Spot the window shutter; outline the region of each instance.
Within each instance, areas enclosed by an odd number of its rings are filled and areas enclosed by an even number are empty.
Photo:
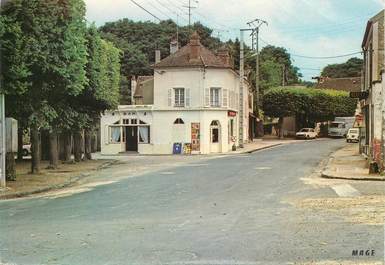
[[[185,103],[186,107],[190,107],[190,89],[188,88],[186,88],[185,93]]]
[[[105,127],[105,133],[104,137],[105,143],[107,146],[110,142],[110,128],[107,124]]]
[[[211,89],[207,88],[205,90],[205,99],[204,103],[205,107],[209,107],[210,105],[210,90]]]
[[[171,107],[172,105],[172,89],[168,89],[168,106]]]
[[[235,109],[239,110],[239,105],[240,107],[241,102],[239,102],[239,99],[238,94],[239,93],[235,92]]]
[[[228,89],[223,89],[223,101],[222,106],[224,107],[228,107]]]

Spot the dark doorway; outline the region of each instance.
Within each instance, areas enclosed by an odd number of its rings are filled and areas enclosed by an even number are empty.
[[[126,127],[126,151],[133,151],[137,152],[138,150],[138,133],[137,126],[128,126],[130,127]]]

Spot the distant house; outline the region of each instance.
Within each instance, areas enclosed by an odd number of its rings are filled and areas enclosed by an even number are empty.
[[[132,77],[131,82],[131,99],[132,105],[153,105],[154,101],[154,76],[140,76],[136,77]]]
[[[337,78],[322,77],[318,77],[314,79],[317,79],[318,81],[316,85],[316,88],[321,89],[327,89],[340,90],[350,92],[356,92],[361,91],[361,77],[357,77]]]
[[[106,112],[101,118],[102,138],[102,154],[115,154],[130,151],[147,154],[197,153],[197,154],[220,153],[231,151],[234,144],[239,145],[239,132],[243,132],[243,142],[248,142],[254,133],[250,124],[253,124],[253,96],[249,83],[244,79],[243,98],[243,115],[240,117],[240,77],[234,70],[228,50],[223,46],[216,54],[202,45],[198,34],[194,33],[187,45],[179,49],[173,40],[170,46],[171,55],[161,60],[159,51],[156,52],[156,62],[154,66],[154,76],[136,77],[131,80],[133,89],[132,100],[135,105],[121,105],[118,109]],[[239,128],[242,124],[243,131]]]
[[[384,17],[385,11],[383,10],[368,21],[362,44],[362,48],[364,55],[364,77],[362,91],[362,96],[360,101],[363,117],[363,129],[361,133],[360,149],[362,153],[368,156],[370,162],[376,163],[382,170],[385,165],[383,164],[385,151],[384,148],[384,115],[383,111],[384,107],[385,80],[384,53],[385,42],[384,37]]]

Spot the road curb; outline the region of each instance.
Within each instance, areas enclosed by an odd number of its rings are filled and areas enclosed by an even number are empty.
[[[75,184],[79,181],[87,177],[91,176],[92,173],[98,171],[102,170],[111,166],[117,163],[119,161],[117,160],[113,160],[104,163],[100,165],[95,169],[89,172],[85,173],[72,177],[67,181],[61,184],[58,184],[42,188],[29,191],[21,192],[10,194],[0,195],[0,200],[6,200],[25,197],[32,195],[43,193],[50,191],[62,189],[69,187]]]
[[[339,151],[346,147],[342,147],[336,151],[331,154],[328,160],[328,161],[324,167],[321,172],[321,176],[322,178],[331,179],[347,180],[360,181],[385,181],[385,177],[377,176],[378,177],[372,176],[364,176],[360,177],[348,176],[339,176],[334,173],[330,170],[330,165],[336,158],[335,154]]]
[[[275,147],[283,145],[282,143],[278,143],[280,144],[275,144],[268,146],[257,148],[252,150],[246,151],[239,153],[240,154],[249,154],[259,151]]]
[[[358,181],[385,181],[385,178],[377,177],[361,177],[363,178],[357,177],[344,177],[336,176],[330,173],[323,171],[321,174],[322,179],[323,178],[332,179],[351,180]]]

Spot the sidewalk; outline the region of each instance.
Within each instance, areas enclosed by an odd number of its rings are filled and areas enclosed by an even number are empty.
[[[17,174],[16,181],[7,181],[7,185],[6,189],[0,188],[0,200],[5,199],[17,198],[50,191],[55,190],[63,189],[74,185],[83,179],[90,176],[103,169],[107,168],[117,161],[111,160],[94,160],[73,164],[60,164],[58,169],[55,170],[47,169],[48,163],[47,161],[41,161],[41,173],[36,175],[30,174],[30,161],[26,160],[25,161],[16,163],[16,170]]]
[[[385,177],[377,174],[369,174],[369,170],[367,167],[367,161],[364,157],[359,154],[358,148],[358,144],[349,144],[344,147],[331,155],[327,165],[320,175],[324,178],[341,179],[355,180],[370,181],[385,181]]]
[[[282,145],[301,141],[299,140],[292,139],[288,138],[287,139],[269,138],[264,138],[262,139],[257,139],[250,143],[245,144],[243,148],[238,148],[236,149],[238,150],[229,152],[228,154],[236,154],[253,153],[253,152]]]

